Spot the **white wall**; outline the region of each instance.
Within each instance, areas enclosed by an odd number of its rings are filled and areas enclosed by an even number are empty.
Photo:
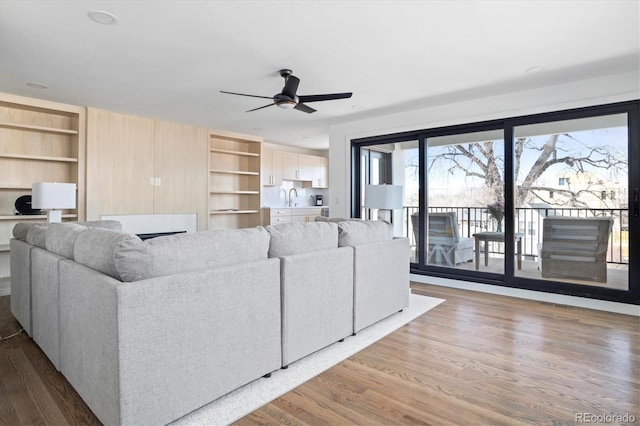
[[[331,217],[349,217],[350,213],[351,158],[350,143],[351,139],[414,130],[469,123],[546,112],[631,100],[640,98],[640,82],[637,71],[615,74],[605,77],[583,80],[567,84],[547,87],[445,104],[384,116],[331,125],[329,158],[330,174],[329,204],[331,205]]]
[[[329,192],[330,212],[331,216],[350,217],[351,153],[350,140],[356,138],[460,124],[532,114],[639,99],[640,95],[640,80],[636,71],[616,74],[600,78],[577,81],[573,83],[462,101],[368,119],[337,124],[330,126],[330,146],[329,157],[331,186]],[[556,303],[580,306],[634,315],[639,315],[637,306],[579,298],[575,298],[554,294],[545,294],[546,300]],[[503,287],[486,285],[481,291],[537,300],[541,297],[537,292],[529,292]],[[442,280],[435,284],[478,290],[464,281],[451,280]],[[433,283],[434,278],[412,275],[412,280]],[[579,299],[578,302],[569,299]]]

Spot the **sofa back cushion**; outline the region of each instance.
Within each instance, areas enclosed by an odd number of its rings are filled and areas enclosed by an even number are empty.
[[[29,229],[37,225],[41,226],[46,225],[46,223],[40,222],[19,222],[14,226],[13,231],[13,237],[22,241],[26,241],[26,237],[28,233]]]
[[[305,223],[286,223],[278,225],[272,225],[265,227],[271,236],[269,247],[269,257],[279,257],[286,256],[336,248],[338,247],[338,227],[335,223],[327,222],[307,222]]]
[[[38,224],[29,227],[25,239],[25,241],[30,244],[45,249],[45,239],[49,226],[45,224]]]
[[[341,247],[350,246],[356,246],[393,239],[393,226],[387,222],[383,221],[346,221],[338,223],[339,233],[338,245]]]
[[[74,253],[74,247],[77,237],[89,228],[75,223],[51,223],[45,237],[45,248],[49,251],[69,259],[73,259]]]
[[[143,279],[251,262],[267,259],[269,244],[269,235],[262,227],[254,228],[221,230],[182,234],[159,237],[144,241],[128,240],[119,245],[115,248],[114,255],[115,264],[122,281],[135,281]]]
[[[114,252],[119,245],[130,240],[141,241],[136,235],[108,229],[96,228],[89,228],[77,236],[74,248],[73,258],[76,262],[98,271],[119,280],[121,280],[114,258]]]
[[[115,220],[100,220],[98,221],[65,222],[62,222],[66,224],[73,223],[87,227],[95,228],[93,227],[117,230],[121,230],[122,226],[120,222]],[[37,226],[46,226],[49,224],[45,222],[18,222],[13,229],[13,234],[14,238],[24,241],[26,241],[26,236],[30,228]]]
[[[93,228],[101,228],[105,229],[118,230],[118,231],[122,230],[122,225],[120,221],[114,220],[97,220],[95,221],[84,221],[72,222],[86,227]]]

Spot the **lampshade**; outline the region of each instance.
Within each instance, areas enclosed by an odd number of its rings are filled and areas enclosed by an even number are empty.
[[[367,208],[392,210],[393,209],[399,209],[403,207],[403,187],[399,185],[367,185],[365,188],[365,207]]]
[[[76,208],[76,183],[51,183],[41,182],[32,184],[32,207],[39,209],[57,209]]]

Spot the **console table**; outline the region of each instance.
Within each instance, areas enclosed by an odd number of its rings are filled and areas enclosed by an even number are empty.
[[[489,242],[505,242],[505,234],[498,232],[481,232],[473,234],[475,241],[475,269],[479,271],[480,255],[480,241],[484,241],[484,262],[485,266],[488,266],[489,249]],[[517,258],[517,269],[521,271],[522,261],[522,238],[523,234],[515,233],[515,240],[517,244],[516,252]]]

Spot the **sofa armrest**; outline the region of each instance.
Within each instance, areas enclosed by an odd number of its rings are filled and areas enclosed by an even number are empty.
[[[90,276],[97,278],[89,269],[76,264],[73,274],[80,277],[71,281],[69,274],[61,275],[61,287],[66,287],[63,299],[65,314],[66,328],[63,332],[70,350],[81,350],[80,355],[63,351],[63,373],[78,375],[69,371],[85,364],[83,376],[70,381],[101,420],[108,424],[130,424],[167,423],[245,384],[279,368],[281,359],[279,259],[269,259],[243,264],[161,277],[129,283],[122,283],[97,273],[102,278],[91,284],[86,278]],[[68,303],[80,306],[76,310]],[[168,390],[179,390],[179,394]]]
[[[31,286],[31,251],[35,246],[15,238],[10,239],[10,263],[11,287],[10,308],[12,313],[17,320],[28,335],[32,336]]]
[[[282,365],[286,366],[295,361],[352,334],[353,302],[353,247],[343,247],[327,250],[323,250],[301,254],[285,256],[281,258],[282,307]]]
[[[410,251],[409,240],[405,238],[395,238],[392,240],[364,245],[355,247],[354,272],[354,333],[409,306],[410,287],[409,282],[409,265]]]

